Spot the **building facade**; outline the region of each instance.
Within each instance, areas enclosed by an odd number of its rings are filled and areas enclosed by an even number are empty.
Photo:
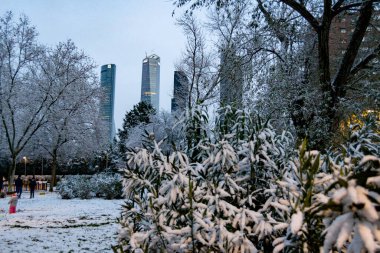
[[[160,79],[160,57],[154,54],[149,56],[148,56],[143,60],[142,69],[141,97],[141,101],[149,103],[159,112],[159,101]]]
[[[333,71],[336,71],[336,66],[338,66],[342,59],[345,53],[355,29],[358,17],[358,13],[346,12],[342,14],[335,17],[332,21],[330,32],[329,40],[330,54],[330,62],[332,63]],[[380,39],[380,11],[374,11],[371,21],[367,29],[359,50],[358,55],[358,60],[362,60],[367,54],[371,53],[373,49],[377,46]]]
[[[244,80],[243,75],[243,63],[241,57],[237,55],[236,49],[232,46],[225,46],[221,53],[220,78],[220,103],[222,106],[231,105],[241,108],[242,104],[243,96],[243,84]]]
[[[101,87],[103,90],[103,95],[101,99],[100,115],[103,121],[105,122],[110,142],[112,142],[116,132],[114,120],[114,110],[115,92],[116,64],[108,64],[101,66]]]
[[[174,86],[173,97],[171,101],[171,111],[172,113],[185,111],[184,110],[186,109],[189,97],[189,83],[187,78],[185,74],[181,71],[174,71]]]

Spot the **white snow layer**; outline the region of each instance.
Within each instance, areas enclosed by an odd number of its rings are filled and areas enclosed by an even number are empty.
[[[40,195],[36,191],[34,199],[29,199],[28,193],[23,193],[22,198],[18,201],[16,214],[8,214],[9,207],[8,202],[10,197],[0,199],[0,252],[4,253],[27,252],[112,252],[111,245],[117,245],[117,234],[119,226],[116,220],[120,215],[122,200],[111,200],[97,199],[83,200],[79,199],[63,200],[57,193],[46,193],[46,195]]]

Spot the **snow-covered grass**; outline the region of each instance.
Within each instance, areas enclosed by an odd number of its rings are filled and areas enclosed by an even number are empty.
[[[16,214],[8,214],[8,202],[10,198],[0,199],[0,209],[5,212],[0,212],[0,239],[2,248],[1,252],[5,252],[9,253],[14,252],[112,252],[111,245],[117,244],[116,240],[117,236],[118,224],[116,220],[120,215],[123,200],[115,200],[93,199],[86,200],[76,199],[64,200],[56,193],[48,193],[41,195],[36,191],[34,199],[29,199],[29,195],[26,191],[18,202]]]

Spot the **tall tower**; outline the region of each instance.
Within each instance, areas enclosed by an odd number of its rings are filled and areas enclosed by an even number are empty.
[[[154,54],[153,55],[148,56],[143,60],[142,71],[141,97],[141,101],[149,103],[159,112],[159,101],[160,79],[160,57]]]
[[[242,61],[241,57],[237,55],[236,49],[232,46],[227,46],[222,49],[221,55],[220,81],[220,101],[221,105],[234,105],[241,109],[242,104],[243,90],[243,76]]]
[[[185,74],[181,71],[175,71],[174,74],[174,88],[173,97],[171,101],[171,111],[172,113],[176,112],[180,112],[184,111],[187,105],[189,92],[189,82]]]
[[[103,95],[101,99],[101,103],[100,112],[102,120],[106,123],[108,134],[111,144],[115,135],[114,110],[115,90],[116,64],[109,64],[101,66],[101,86],[103,90]]]

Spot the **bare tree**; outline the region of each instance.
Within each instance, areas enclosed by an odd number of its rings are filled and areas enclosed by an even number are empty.
[[[176,69],[184,74],[188,80],[188,91],[185,93],[189,95],[186,100],[188,104],[186,108],[191,109],[196,104],[200,104],[213,103],[217,95],[218,81],[218,74],[215,66],[215,62],[213,54],[207,50],[207,43],[202,30],[193,15],[186,14],[177,20],[178,25],[182,28],[187,38],[187,43],[185,51],[183,54],[179,64],[177,64]]]
[[[53,83],[54,91],[62,92],[61,99],[50,107],[47,118],[47,123],[41,128],[40,133],[34,138],[39,141],[41,146],[50,156],[52,160],[52,180],[50,186],[50,192],[56,183],[56,174],[59,157],[77,156],[80,151],[87,151],[101,148],[105,143],[99,142],[94,145],[89,145],[89,140],[96,139],[94,124],[99,115],[97,108],[99,108],[100,90],[98,76],[94,73],[96,66],[91,59],[77,48],[71,40],[63,43],[59,43],[56,47],[50,50],[46,58],[41,65],[43,72],[44,81]]]
[[[48,87],[44,87],[37,83],[31,80],[37,70],[38,62],[43,53],[42,47],[37,44],[36,39],[37,33],[34,27],[31,26],[27,17],[23,16],[17,21],[14,20],[11,12],[7,12],[5,16],[0,18],[0,92],[1,98],[0,102],[1,124],[1,129],[4,133],[8,153],[11,157],[11,165],[8,171],[9,187],[12,185],[18,156],[32,137],[42,125],[46,122],[45,113],[49,104],[55,103],[53,98],[49,96]]]
[[[253,31],[259,32],[266,41],[265,48],[262,52],[266,52],[273,56],[274,61],[270,62],[270,66],[276,66],[277,72],[283,74],[277,78],[288,82],[287,87],[293,88],[301,87],[298,92],[291,95],[295,98],[289,104],[287,112],[293,123],[299,137],[308,136],[310,131],[303,132],[302,129],[318,126],[319,130],[314,135],[315,146],[324,147],[330,144],[339,126],[339,122],[342,118],[341,109],[344,101],[354,97],[353,82],[358,75],[363,77],[366,69],[372,67],[379,54],[380,47],[379,43],[373,45],[365,56],[360,56],[360,49],[373,15],[374,9],[379,7],[379,0],[360,0],[354,1],[336,0],[316,1],[276,0],[267,1],[257,0],[248,0],[252,5],[250,13],[252,17],[250,26]],[[357,17],[350,37],[341,59],[338,63],[331,61],[330,41],[332,24],[337,17],[346,15],[348,13]],[[173,2],[179,7],[186,5],[192,10],[200,6],[208,6],[215,5],[218,10],[227,6],[234,5],[234,1],[222,0],[223,1],[179,0]],[[313,84],[317,89],[310,92],[314,95],[313,106],[306,98],[308,90],[302,91],[303,87],[310,87],[314,90]],[[274,68],[266,68],[267,76],[275,73],[270,71]],[[374,93],[379,86],[367,86]],[[264,53],[255,59],[264,59]],[[318,77],[312,76],[315,71]],[[317,66],[314,72],[313,66]],[[358,82],[363,86],[363,82]]]
[[[11,186],[13,182],[17,161],[23,151],[33,139],[37,140],[37,135],[42,128],[51,130],[50,135],[58,147],[71,140],[70,132],[77,127],[82,126],[88,127],[93,122],[86,122],[86,114],[79,110],[84,108],[93,98],[94,91],[89,88],[97,84],[96,76],[93,72],[94,64],[84,53],[79,51],[71,41],[61,43],[53,50],[39,46],[36,40],[37,34],[34,27],[30,26],[28,19],[23,16],[18,21],[14,21],[12,14],[8,12],[0,21],[0,61],[1,99],[0,104],[1,112],[1,135],[5,136],[8,154],[11,158],[11,165],[8,171],[8,176]],[[92,103],[89,107],[95,108]]]

